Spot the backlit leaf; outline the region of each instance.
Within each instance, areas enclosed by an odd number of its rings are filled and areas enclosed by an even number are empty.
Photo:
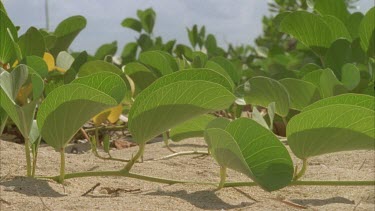
[[[254,77],[249,80],[250,86],[250,91],[246,92],[245,99],[246,103],[266,107],[272,102],[275,102],[276,110],[275,112],[279,115],[284,117],[288,114],[289,110],[289,96],[287,91],[285,87],[279,82],[273,79],[261,76],[257,76],[259,77]]]
[[[40,106],[37,118],[38,126],[40,128],[43,139],[50,145],[57,150],[65,147],[66,145],[83,124],[95,115],[104,110],[117,105],[121,102],[125,95],[126,90],[126,86],[121,77],[113,73],[107,72],[100,72],[84,77],[79,78],[66,85],[63,85],[53,90],[45,99]]]
[[[157,80],[138,95],[129,113],[129,128],[136,142],[140,144],[146,142],[169,129],[181,123],[189,120],[195,117],[206,113],[223,109],[229,107],[230,104],[234,102],[235,98],[231,92],[231,88],[228,84],[228,81],[221,75],[207,69],[193,69],[180,71],[167,75]]]
[[[346,103],[346,95],[327,98],[323,104],[318,101],[319,106],[312,104],[313,109],[307,109],[301,113],[293,117],[289,122],[287,126],[287,131],[288,143],[294,154],[299,158],[304,159],[323,154],[342,151],[366,149],[370,150],[374,150],[375,138],[374,131],[375,111],[361,106],[353,105],[353,99],[360,100],[363,104],[369,97],[358,95],[359,96],[347,95],[351,102]],[[372,97],[373,103],[375,99]]]
[[[291,182],[293,174],[293,164],[290,156],[284,145],[275,137],[273,133],[252,120],[245,118],[240,118],[229,123],[224,129],[211,127],[207,128],[205,132],[205,139],[209,147],[211,153],[220,166],[226,167],[242,173],[246,175],[264,189],[268,191],[273,191],[285,187]]]

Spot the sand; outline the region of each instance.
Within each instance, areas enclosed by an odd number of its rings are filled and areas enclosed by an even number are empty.
[[[166,185],[122,177],[93,177],[77,178],[66,180],[66,184],[62,185],[50,180],[26,178],[26,166],[23,145],[8,141],[0,140],[0,210],[168,210],[299,210],[303,209],[312,210],[375,210],[375,191],[374,186],[357,187],[301,186],[287,187],[271,193],[264,191],[258,187],[225,188],[218,191],[211,185],[192,185],[188,184]],[[131,172],[152,176],[182,180],[217,182],[219,178],[219,167],[211,157],[193,155],[176,157],[171,159],[155,161],[150,160],[170,154],[162,142],[147,144],[143,163],[136,163]],[[330,154],[311,159],[308,170],[302,180],[375,180],[375,156],[374,151],[354,151]],[[121,169],[125,164],[121,162],[105,161],[97,158],[89,151],[78,154],[66,153],[66,173],[72,172],[94,170],[114,170]],[[36,175],[57,175],[59,171],[59,154],[46,144],[40,147]],[[197,150],[206,150],[206,145],[202,139],[190,139],[171,145],[176,151]],[[112,156],[120,158],[129,158],[139,147],[133,147],[125,149],[112,149]],[[228,181],[250,181],[246,176],[228,169]],[[81,195],[97,184],[101,184],[85,196]],[[297,159],[293,158],[295,163],[300,163]]]

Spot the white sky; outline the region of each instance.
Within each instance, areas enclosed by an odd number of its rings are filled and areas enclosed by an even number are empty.
[[[87,50],[92,54],[102,44],[111,42],[117,40],[119,45],[118,53],[121,53],[124,44],[135,40],[137,33],[121,26],[122,20],[127,17],[136,17],[136,10],[151,7],[156,11],[157,18],[153,33],[157,36],[162,36],[164,41],[176,38],[178,43],[188,44],[188,40],[186,27],[190,28],[193,24],[206,25],[206,33],[211,33],[215,35],[220,45],[225,47],[228,42],[236,44],[247,43],[252,44],[254,39],[262,32],[262,16],[268,14],[267,5],[268,1],[264,0],[63,0],[48,0],[49,5],[50,27],[53,30],[60,21],[70,16],[77,15],[84,15],[89,23],[72,44],[71,48],[76,51]],[[3,0],[6,9],[14,24],[21,26],[21,34],[31,26],[42,28],[46,27],[44,7],[45,0]],[[360,0],[359,5],[359,10],[364,12],[374,5],[374,0]]]

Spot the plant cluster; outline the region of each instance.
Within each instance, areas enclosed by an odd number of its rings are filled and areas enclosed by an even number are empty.
[[[162,134],[167,145],[170,140],[175,142],[192,137],[204,137],[208,147],[206,152],[178,152],[172,156],[198,153],[211,155],[219,164],[221,177],[218,187],[257,185],[268,191],[274,191],[289,185],[375,185],[375,181],[300,181],[311,157],[342,151],[363,150],[374,150],[375,122],[374,76],[375,58],[375,7],[368,10],[366,14],[349,12],[347,2],[343,0],[314,0],[298,4],[294,1],[277,1],[271,7],[278,12],[265,31],[265,37],[257,39],[257,47],[242,46],[236,47],[231,46],[226,50],[218,46],[214,35],[206,33],[206,28],[195,25],[187,30],[191,46],[176,43],[175,39],[164,43],[162,38],[153,36],[156,14],[151,8],[137,11],[137,18],[126,18],[120,25],[140,33],[136,41],[126,44],[122,52],[120,61],[114,58],[117,48],[117,42],[102,45],[93,56],[85,52],[68,53],[68,48],[75,38],[86,25],[86,19],[81,16],[73,16],[61,22],[53,32],[31,27],[22,35],[18,36],[18,29],[9,18],[4,7],[0,3],[0,135],[9,121],[15,125],[24,138],[27,167],[27,176],[35,176],[38,149],[41,139],[61,154],[60,176],[46,177],[62,183],[64,179],[89,176],[122,176],[170,184],[190,182],[165,179],[131,173],[132,166],[142,158],[146,144],[155,137]],[[79,130],[91,141],[93,151],[98,156],[100,127],[107,121],[127,129],[139,147],[138,152],[129,160],[113,158],[109,153],[109,136],[104,136],[103,147],[109,156],[100,158],[127,162],[121,170],[111,171],[65,173],[65,148]],[[253,182],[225,183],[227,168],[246,174]],[[286,143],[295,156],[304,162],[300,170],[293,164]],[[83,125],[92,119],[95,134],[91,136],[88,130],[83,129]],[[276,125],[284,125],[286,129],[286,141],[280,141],[282,133]],[[123,114],[129,119],[126,123],[118,119]]]

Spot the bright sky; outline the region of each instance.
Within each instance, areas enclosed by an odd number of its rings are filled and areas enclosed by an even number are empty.
[[[262,16],[268,14],[267,5],[268,1],[264,0],[106,0],[48,0],[49,5],[50,27],[53,30],[60,21],[70,16],[77,15],[82,15],[86,17],[88,22],[86,27],[72,44],[71,48],[76,51],[87,50],[92,54],[102,44],[111,42],[117,40],[119,45],[118,54],[122,51],[124,44],[135,40],[137,33],[121,26],[122,20],[127,17],[136,17],[136,10],[151,7],[156,11],[157,18],[153,33],[157,36],[162,36],[164,41],[171,39],[177,39],[177,43],[183,43],[188,44],[188,40],[186,27],[190,28],[193,24],[206,25],[206,33],[211,33],[215,35],[220,45],[224,47],[228,42],[236,44],[247,43],[252,44],[254,39],[262,32]],[[14,24],[21,26],[21,33],[27,30],[28,27],[33,26],[40,28],[45,28],[45,0],[3,0],[6,9]],[[360,0],[359,5],[359,10],[364,12],[374,5],[374,0]]]

